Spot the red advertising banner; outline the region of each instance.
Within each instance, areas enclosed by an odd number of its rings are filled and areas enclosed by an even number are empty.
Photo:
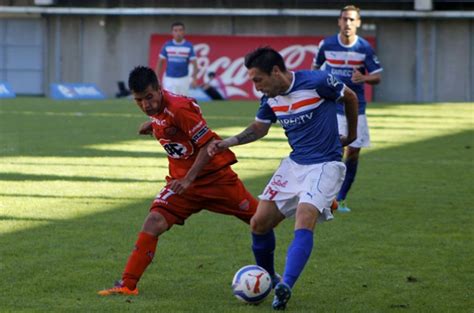
[[[324,38],[321,36],[276,36],[272,37],[264,36],[242,36],[220,35],[187,35],[186,40],[192,42],[196,53],[199,70],[197,77],[201,84],[204,80],[205,76],[210,72],[215,72],[222,80],[226,87],[227,96],[232,99],[259,99],[261,95],[254,88],[252,82],[248,79],[247,70],[244,65],[244,56],[256,48],[266,46],[270,46],[278,51],[284,57],[286,66],[290,70],[294,70],[311,69],[311,65],[319,43]],[[172,39],[169,34],[155,34],[150,37],[149,60],[149,66],[155,69],[161,48],[166,41]],[[368,38],[369,42],[374,43],[373,38]]]

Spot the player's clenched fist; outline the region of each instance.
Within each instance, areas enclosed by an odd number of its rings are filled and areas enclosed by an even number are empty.
[[[352,82],[355,83],[364,83],[365,81],[365,77],[359,70],[355,69],[354,68],[353,73],[351,79]]]
[[[153,131],[152,126],[152,122],[150,121],[145,121],[147,122],[142,123],[138,131],[139,134],[142,135],[148,135],[152,134]]]
[[[212,157],[216,154],[221,152],[229,148],[230,144],[224,140],[214,140],[208,145],[207,150],[208,154]]]

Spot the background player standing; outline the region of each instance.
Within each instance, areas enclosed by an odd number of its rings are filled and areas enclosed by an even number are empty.
[[[364,94],[364,82],[373,85],[380,83],[381,77],[380,73],[382,69],[372,48],[368,42],[356,34],[361,24],[359,8],[351,5],[345,7],[341,10],[338,22],[340,30],[339,34],[327,38],[320,43],[318,52],[314,59],[313,69],[318,69],[322,67],[338,78],[345,84],[356,92],[359,102],[357,139],[345,148],[345,162],[347,170],[345,179],[337,198],[339,205],[338,211],[343,212],[350,212],[345,200],[348,192],[355,179],[358,165],[359,154],[362,147],[370,147],[370,141],[369,131],[366,114],[366,102]],[[341,103],[338,109],[338,118],[339,132],[344,135],[347,135],[347,124],[344,115],[344,109]]]
[[[167,62],[166,72],[163,81],[163,88],[176,94],[188,95],[190,86],[193,88],[197,86],[197,76],[198,70],[196,56],[191,42],[185,40],[184,36],[185,32],[185,25],[181,22],[174,22],[171,26],[172,35],[173,39],[166,42],[163,46],[159,55],[156,67],[156,75],[160,78],[164,62]],[[192,74],[192,79],[190,82],[189,73],[189,64],[191,63],[193,67]]]
[[[122,280],[116,283],[115,287],[99,291],[99,295],[106,296],[115,294],[138,295],[137,284],[143,273],[153,259],[159,236],[176,224],[182,225],[189,216],[204,209],[214,212],[235,216],[248,224],[256,209],[258,203],[245,188],[235,172],[229,166],[237,162],[234,154],[229,150],[214,157],[209,157],[206,148],[214,139],[220,139],[207,125],[201,114],[200,108],[194,99],[169,93],[161,88],[154,71],[147,67],[136,67],[129,75],[129,87],[138,106],[152,120],[143,124],[140,129],[139,134],[153,134],[168,154],[169,166],[169,174],[166,178],[167,184],[158,194],[153,202],[123,273]]]
[[[264,94],[254,122],[241,133],[224,140],[217,140],[210,143],[207,149],[210,155],[227,151],[229,147],[248,143],[260,139],[267,134],[272,123],[279,122],[284,129],[290,145],[293,149],[289,156],[283,160],[261,195],[257,211],[251,221],[253,251],[258,264],[266,269],[270,274],[274,273],[274,260],[275,238],[272,230],[285,218],[295,214],[295,226],[294,239],[288,249],[283,280],[275,286],[275,296],[272,305],[275,310],[284,310],[291,295],[291,289],[301,273],[311,253],[313,246],[313,232],[316,222],[332,219],[331,205],[344,180],[345,166],[341,161],[342,155],[342,145],[346,145],[356,139],[357,119],[357,98],[355,93],[329,73],[322,71],[303,71],[291,72],[287,70],[282,57],[277,51],[267,47],[257,49],[245,57],[245,65],[256,89]],[[344,102],[348,124],[348,137],[340,137],[338,133],[336,113],[336,101]]]

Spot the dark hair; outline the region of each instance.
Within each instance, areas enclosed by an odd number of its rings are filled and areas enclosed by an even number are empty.
[[[278,66],[281,71],[286,71],[286,68],[283,57],[275,50],[268,46],[266,47],[261,47],[247,54],[245,58],[244,64],[247,69],[256,68],[270,75],[272,71],[274,66]]]
[[[159,84],[157,77],[155,73],[151,68],[144,66],[137,66],[130,72],[128,81],[129,89],[133,92],[143,92],[151,85],[154,90],[158,90]]]
[[[210,72],[206,75],[210,78],[217,76],[216,75],[216,73],[211,71],[212,72]]]
[[[360,9],[357,7],[353,5],[348,5],[344,7],[343,7],[340,12],[340,16],[338,17],[341,17],[343,13],[343,12],[350,11],[356,11],[356,12],[358,16],[359,19],[361,17],[360,13]]]
[[[184,23],[183,23],[179,21],[176,22],[172,23],[171,25],[171,29],[172,29],[176,26],[182,26],[184,29],[185,27]]]

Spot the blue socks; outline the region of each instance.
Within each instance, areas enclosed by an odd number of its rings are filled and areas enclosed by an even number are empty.
[[[263,267],[272,277],[275,275],[274,264],[275,237],[275,236],[273,230],[265,234],[261,235],[252,233],[252,242],[253,240],[252,248],[255,258],[257,265]]]
[[[349,160],[345,162],[346,168],[346,175],[340,191],[337,197],[338,201],[346,199],[347,194],[349,191],[355,179],[355,178],[357,171],[358,164],[358,160]]]
[[[292,288],[298,278],[303,270],[305,265],[309,259],[313,246],[313,231],[306,229],[299,229],[294,232],[295,237],[288,250],[286,263],[285,270],[283,278],[283,282],[287,284]]]

